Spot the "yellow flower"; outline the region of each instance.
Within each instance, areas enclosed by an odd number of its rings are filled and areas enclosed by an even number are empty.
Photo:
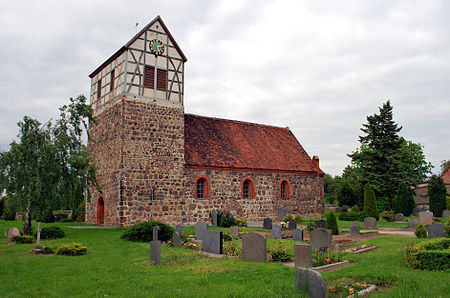
[[[189,235],[190,238],[194,237],[192,236],[194,235]]]

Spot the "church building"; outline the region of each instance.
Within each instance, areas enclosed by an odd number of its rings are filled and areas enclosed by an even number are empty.
[[[155,220],[170,224],[193,224],[199,221],[209,221],[209,214],[216,209],[229,211],[236,216],[253,222],[268,217],[274,218],[278,208],[285,208],[289,214],[311,217],[324,216],[323,172],[319,167],[319,160],[316,156],[310,157],[288,128],[194,115],[184,113],[185,56],[161,18],[157,16],[128,42],[90,74],[91,82],[91,92],[90,99],[97,122],[89,127],[90,138],[88,146],[97,169],[97,179],[102,189],[101,193],[92,188],[92,200],[86,202],[86,222],[113,226],[130,226],[143,221]]]

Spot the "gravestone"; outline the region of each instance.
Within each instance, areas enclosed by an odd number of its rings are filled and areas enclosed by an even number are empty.
[[[267,242],[264,236],[254,232],[250,232],[252,233],[243,234],[242,239],[242,259],[261,262],[265,262],[267,259]]]
[[[272,229],[272,219],[270,218],[264,218],[263,223],[263,228],[266,229]]]
[[[310,268],[312,267],[312,252],[311,245],[307,244],[295,244],[294,247],[294,259],[295,267],[299,267]]]
[[[150,263],[153,265],[159,265],[161,260],[161,241],[157,240],[154,240],[150,241]]]
[[[441,223],[434,223],[428,226],[427,225],[428,233],[428,238],[435,238],[446,237],[444,227],[445,226]]]
[[[367,230],[372,230],[377,229],[377,222],[375,218],[371,217],[367,217],[365,218],[364,219],[364,229]]]
[[[196,222],[195,229],[196,239],[199,240],[203,240],[203,235],[207,230],[208,232],[208,224],[205,222],[198,222],[197,224]]]
[[[442,217],[445,218],[450,217],[450,210],[444,210],[442,214]]]
[[[394,216],[395,223],[396,222],[403,222],[404,218],[404,215],[401,213],[396,213]]]
[[[214,210],[212,213],[212,223],[213,227],[218,227],[218,214],[217,210]]]
[[[326,221],[324,220],[316,220],[315,223],[315,228],[325,228],[326,224]]]
[[[360,235],[360,230],[359,223],[357,221],[353,221],[351,227],[351,235]]]
[[[290,221],[289,219],[289,224],[288,229],[291,230],[295,229],[297,228],[297,224],[295,219],[291,219]]]
[[[12,243],[14,238],[16,238],[20,237],[20,232],[18,228],[14,227],[10,229],[7,236],[8,243]]]
[[[428,211],[426,212],[419,212],[419,216],[420,222],[424,225],[431,225],[433,222],[433,213]]]
[[[202,249],[202,251],[210,253],[218,254],[222,254],[223,252],[223,233],[220,231],[210,231],[208,230],[203,232]]]
[[[412,212],[413,216],[418,217],[418,215],[420,211],[420,209],[416,207],[417,208],[414,208]]]
[[[183,226],[179,225],[176,225],[176,231],[180,234],[178,235],[183,235]]]
[[[281,239],[281,225],[277,224],[273,224],[272,227],[272,238],[279,239]]]
[[[231,226],[230,229],[230,234],[235,236],[238,237],[239,237],[239,227],[235,226]]]
[[[292,230],[293,240],[296,241],[303,241],[303,231],[302,229],[298,229],[296,228]]]
[[[41,226],[41,222],[38,223],[37,236],[36,234],[37,239],[36,243],[35,248],[42,248],[40,244],[40,240]]]
[[[317,228],[310,232],[310,243],[312,247],[312,248],[317,250],[323,248],[327,248],[332,246],[332,236],[331,231],[324,228]]]
[[[321,274],[317,271],[312,269],[306,268],[299,268],[296,273],[295,278],[295,289],[298,291],[306,291],[311,298],[326,298],[328,295],[328,291],[327,286]]]
[[[277,221],[284,221],[284,220],[286,216],[286,209],[282,208],[279,208],[277,211]]]
[[[172,242],[174,247],[181,247],[183,246],[181,241],[181,237],[178,231],[175,231],[173,234]]]
[[[153,229],[153,236],[152,240],[154,241],[157,240],[161,240],[161,228],[159,226],[155,226]]]
[[[419,221],[415,219],[408,219],[408,229],[415,229],[415,228],[419,223]]]

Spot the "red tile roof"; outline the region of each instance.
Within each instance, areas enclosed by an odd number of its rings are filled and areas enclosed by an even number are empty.
[[[185,114],[185,158],[187,167],[253,170],[313,173],[324,174],[321,170],[317,170],[314,166],[311,159],[292,133],[288,128],[284,128],[230,120],[220,119],[189,114]]]
[[[444,184],[450,184],[450,168],[447,168],[447,169],[441,176],[444,181]]]

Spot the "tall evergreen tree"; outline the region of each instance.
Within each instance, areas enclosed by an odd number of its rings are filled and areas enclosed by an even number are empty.
[[[432,214],[439,217],[442,216],[442,212],[446,209],[446,188],[444,182],[442,178],[435,175],[433,175],[430,180],[428,188],[430,211],[434,213]]]
[[[403,213],[406,216],[410,216],[416,204],[415,203],[413,194],[410,185],[406,182],[402,182],[399,186],[398,192],[397,195],[397,199],[395,208],[395,212],[399,213]]]
[[[371,186],[367,183],[364,188],[364,212],[367,217],[373,217],[377,219],[378,221],[379,217],[379,214],[376,203],[376,196],[374,191]]]

